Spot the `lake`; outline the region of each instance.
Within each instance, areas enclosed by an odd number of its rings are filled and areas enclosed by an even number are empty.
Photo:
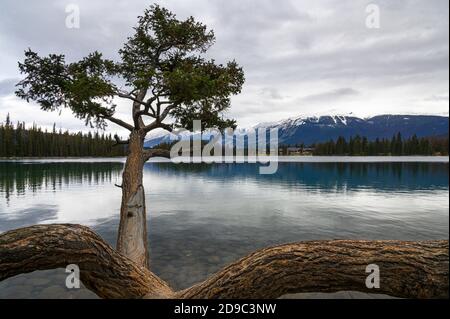
[[[387,239],[410,240],[449,239],[449,166],[447,157],[445,162],[404,162],[399,158],[392,162],[376,162],[362,159],[358,162],[334,161],[295,162],[291,161],[280,163],[276,175],[259,175],[259,164],[190,164],[148,163],[144,169],[151,264],[152,270],[177,289],[184,288],[204,279],[227,264],[257,249],[286,242],[326,239]],[[113,184],[121,184],[122,160],[90,159],[65,161],[58,160],[10,161],[0,162],[0,232],[20,227],[41,223],[78,223],[90,226],[111,244],[115,245],[119,213],[121,190]],[[96,298],[88,289],[69,290],[65,288],[66,275],[63,268],[21,275],[0,282],[0,298]]]

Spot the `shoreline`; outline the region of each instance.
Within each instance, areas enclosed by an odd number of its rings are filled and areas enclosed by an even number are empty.
[[[372,163],[395,162],[400,163],[404,162],[411,163],[449,163],[449,156],[424,156],[420,155],[412,156],[325,156],[275,156],[261,155],[263,156],[239,157],[233,157],[233,161],[225,160],[221,157],[208,157],[204,159],[200,157],[185,157],[181,156],[174,159],[170,159],[158,157],[150,159],[147,163],[172,163],[176,164],[181,163],[234,163],[238,164],[251,163],[258,163],[262,164],[271,162],[290,163],[309,163],[307,162],[318,163]],[[124,162],[127,157],[121,156],[114,157],[14,157],[12,158],[0,157],[0,162]]]

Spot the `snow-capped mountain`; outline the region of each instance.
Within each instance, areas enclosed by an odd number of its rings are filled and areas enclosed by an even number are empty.
[[[272,123],[264,123],[256,125],[249,129],[240,129],[234,134],[238,137],[245,135],[252,129],[267,128],[265,129],[277,128],[279,136],[279,144],[291,145],[303,143],[307,145],[332,139],[336,140],[340,135],[347,139],[355,135],[365,136],[370,140],[377,138],[390,138],[399,132],[406,138],[415,134],[419,137],[430,136],[439,136],[448,135],[449,125],[449,116],[411,115],[379,115],[373,117],[365,118],[361,118],[353,116],[333,116],[303,117],[293,118]],[[156,137],[150,137],[145,144],[146,147],[151,147],[163,142],[169,142],[171,139],[169,133],[164,134]],[[177,137],[172,136],[172,141]]]
[[[340,135],[348,139],[355,135],[365,136],[370,140],[377,138],[390,138],[395,134],[399,132],[406,138],[416,134],[418,137],[444,135],[448,134],[449,124],[449,118],[440,116],[408,115],[380,115],[368,118],[360,118],[352,116],[324,116],[318,117],[300,118],[283,121],[275,126],[279,129],[280,143],[289,145],[299,143],[304,143],[307,145],[332,139],[336,140]]]

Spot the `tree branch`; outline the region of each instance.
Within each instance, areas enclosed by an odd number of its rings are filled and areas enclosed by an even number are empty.
[[[156,118],[156,116],[153,111],[151,114],[148,110],[144,109],[145,110],[141,110],[136,113],[137,116],[141,116],[145,115],[153,118]]]
[[[155,121],[154,121],[143,128],[144,132],[147,133],[154,129],[158,128],[162,128],[167,130],[171,133],[173,129],[171,125],[163,123],[163,122],[168,115],[170,111],[174,108],[178,106],[178,104],[171,104],[167,106],[161,114],[160,113],[160,105],[165,104],[167,104],[167,102],[158,102],[157,105],[157,115]]]
[[[334,240],[330,241],[316,241],[295,243],[268,248],[257,251],[233,263],[203,282],[176,294],[176,298],[277,298],[288,293],[311,292],[332,292],[350,290],[374,293],[382,293],[403,298],[448,298],[449,253],[447,240],[410,242],[404,241],[370,241],[348,240]],[[380,270],[380,289],[366,289],[365,281],[368,275],[365,271],[368,264],[377,264]]]
[[[129,140],[121,140],[119,136],[116,133],[114,136],[115,142],[116,143],[112,145],[114,146],[121,145],[125,145],[129,144]]]
[[[123,121],[112,116],[104,116],[103,118],[108,120],[118,125],[131,131],[133,131],[134,127],[131,125]]]
[[[171,297],[172,291],[167,284],[147,269],[139,266],[129,259],[121,255],[117,252],[87,227],[79,225],[59,224],[52,225],[38,225],[9,231],[0,235],[0,281],[18,274],[41,270],[65,267],[70,264],[77,264],[80,268],[80,278],[86,287],[102,298],[138,298],[146,295],[150,297]]]
[[[350,290],[387,294],[393,296],[411,298],[448,298],[449,256],[448,240],[418,241],[375,241],[343,240],[315,241],[287,244],[263,249],[255,252],[231,264],[204,281],[187,289],[174,293],[167,284],[150,271],[118,253],[87,227],[67,224],[63,225],[39,225],[9,231],[0,235],[0,281],[18,274],[41,270],[65,267],[69,264],[77,264],[80,268],[81,279],[87,288],[104,298],[277,298],[285,294],[303,292],[330,292]],[[376,264],[380,270],[380,289],[367,289],[365,283],[368,275],[365,271],[368,264]]]
[[[140,108],[142,104],[146,107],[147,107],[145,102],[144,101],[145,96],[147,92],[147,88],[143,88],[138,92],[136,100],[136,102],[133,102],[133,108],[132,112],[134,124],[135,128],[138,129],[142,128],[145,126],[141,116],[139,113],[140,113]]]
[[[155,114],[155,111],[151,105],[156,99],[156,96],[154,96],[152,97],[148,99],[147,98],[146,105],[147,108],[152,110],[153,114]],[[152,91],[153,93],[153,90]]]
[[[159,117],[160,121],[162,122],[168,115],[170,111],[178,106],[178,104],[169,104],[164,110]],[[168,104],[169,103],[160,102],[160,105],[164,104]]]
[[[158,128],[160,123],[159,122],[157,118],[156,120],[155,120],[149,124],[144,127],[143,130],[146,133],[150,132],[152,130]]]
[[[161,123],[159,123],[159,127],[164,129],[170,132],[174,131],[173,130],[173,126],[169,124]]]
[[[130,94],[126,94],[118,92],[117,95],[118,96],[122,98],[125,98],[130,100],[134,102],[142,105],[146,105],[147,104],[143,101],[139,100],[131,95]]]
[[[150,158],[157,157],[170,158],[170,152],[169,150],[159,149],[145,149],[143,153],[144,161],[148,161]]]
[[[173,129],[172,125],[164,123],[163,123],[157,119],[151,123],[143,128],[143,130],[146,134],[147,133],[154,129],[158,128],[162,128],[172,133]]]

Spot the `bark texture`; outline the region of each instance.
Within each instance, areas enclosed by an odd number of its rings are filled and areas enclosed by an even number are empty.
[[[295,243],[266,248],[255,252],[235,262],[204,281],[187,289],[174,293],[170,286],[146,268],[117,252],[87,227],[76,225],[39,225],[10,231],[0,235],[0,281],[21,273],[54,268],[65,267],[69,264],[79,264],[81,279],[86,286],[101,297],[107,298],[277,298],[288,293],[311,292],[331,292],[343,290],[351,290],[383,293],[398,297],[415,298],[448,298],[448,283],[449,261],[448,240],[422,241],[367,241],[349,240],[315,241]],[[368,274],[365,272],[367,264],[377,264],[380,270],[380,289],[366,289],[365,281]]]
[[[122,176],[122,198],[120,214],[120,221],[117,242],[117,248],[118,252],[134,261],[139,265],[146,267],[150,269],[150,264],[148,250],[145,194],[143,184],[143,169],[144,163],[152,157],[170,157],[170,152],[167,150],[156,149],[148,150],[144,150],[143,147],[145,132],[138,130],[131,132],[128,144],[128,151],[129,151]]]
[[[412,298],[441,298],[448,297],[448,274],[449,268],[448,241],[428,241],[418,242],[396,241],[374,241],[334,240],[332,241],[313,241],[289,244],[263,249],[245,257],[230,265],[200,284],[180,292],[176,296],[180,298],[276,298],[288,293],[311,292],[332,292],[350,290],[386,294],[399,297]],[[366,279],[369,274],[365,272],[368,264],[377,264],[380,270],[380,289],[367,289],[365,283]]]
[[[139,265],[149,268],[149,256],[147,246],[147,235],[146,212],[145,200],[143,182],[143,166],[145,162],[143,147],[144,135],[137,130],[131,132],[128,147],[129,153],[127,157],[122,176],[122,198],[120,214],[120,221],[117,242],[117,249],[119,253],[131,259]]]
[[[80,278],[86,287],[102,298],[138,298],[146,295],[156,298],[166,298],[172,296],[172,291],[169,286],[146,268],[139,265],[128,258],[120,254],[87,227],[79,225],[61,225],[38,225],[9,231],[0,235],[0,281],[19,274],[40,270],[59,268],[64,268],[70,264],[77,264],[80,268]]]

